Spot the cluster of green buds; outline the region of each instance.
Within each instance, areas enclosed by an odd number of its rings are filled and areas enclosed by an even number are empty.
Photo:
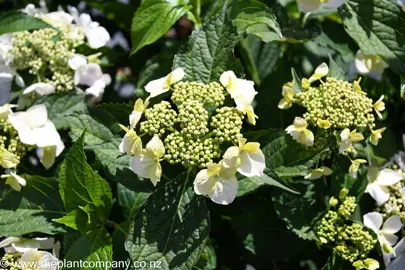
[[[283,97],[279,104],[279,109],[288,109],[295,103],[307,109],[302,117],[296,117],[293,124],[289,126],[286,130],[296,141],[307,146],[313,146],[315,138],[314,134],[309,128],[317,132],[316,134],[326,139],[331,137],[335,137],[339,146],[339,153],[355,156],[357,154],[352,144],[364,140],[364,134],[370,134],[369,141],[376,146],[382,137],[385,128],[374,130],[375,126],[375,119],[373,111],[381,118],[381,112],[386,108],[382,96],[378,101],[374,103],[361,88],[359,83],[361,78],[353,83],[332,77],[328,77],[329,69],[324,62],[316,68],[315,72],[309,79],[304,78],[300,83],[298,77],[292,82],[286,83],[283,87],[282,93]],[[358,167],[366,161],[361,159],[356,160],[352,160],[352,165],[350,172],[356,178]]]
[[[325,215],[320,222],[317,229],[317,234],[321,245],[327,245],[333,248],[333,252],[349,262],[354,263],[359,260],[361,261],[366,260],[369,253],[374,247],[377,242],[376,237],[371,233],[369,229],[360,224],[350,221],[350,217],[354,212],[356,208],[356,198],[353,196],[348,196],[348,189],[342,189],[339,195],[339,199],[332,197],[329,202],[330,206],[330,210]]]
[[[262,176],[265,165],[263,154],[258,143],[248,143],[241,133],[243,121],[246,115],[250,124],[255,124],[256,118],[251,103],[257,93],[254,89],[253,82],[237,78],[232,71],[223,72],[219,82],[213,82],[206,84],[199,82],[183,82],[184,72],[180,67],[164,77],[148,83],[144,88],[151,94],[146,100],[138,99],[129,118],[130,124],[129,128],[122,126],[126,134],[120,146],[120,152],[132,155],[131,168],[138,176],[150,179],[155,186],[162,176],[162,169],[161,162],[165,161],[169,164],[180,164],[189,169],[202,169],[199,175],[204,174],[203,184],[196,179],[195,190],[197,194],[207,195],[215,202],[228,205],[236,196],[237,188],[236,171],[248,176]],[[150,99],[167,92],[171,92],[170,100],[163,100],[149,108]],[[229,95],[236,102],[236,107],[224,106],[225,98]],[[142,141],[144,136],[151,137],[144,149]],[[224,153],[221,146],[233,145]],[[134,130],[139,126],[139,134]],[[223,153],[223,160],[219,159]]]
[[[60,31],[50,28],[36,30],[31,32],[27,31],[19,32],[13,34],[12,41],[12,48],[9,53],[12,59],[12,65],[18,70],[28,70],[28,72],[38,78],[43,82],[53,85],[58,92],[69,91],[74,88],[74,71],[68,66],[68,59],[75,54],[75,48],[84,43],[84,34],[77,28],[77,36],[70,33],[73,29],[66,27],[61,27]]]
[[[0,270],[23,270],[22,265],[23,264],[19,263],[19,259],[21,258],[21,253],[17,252],[8,252],[4,254],[5,255],[1,258],[0,262],[1,260]]]

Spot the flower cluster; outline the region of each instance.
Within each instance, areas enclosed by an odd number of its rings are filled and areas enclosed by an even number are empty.
[[[38,147],[38,154],[42,164],[47,169],[53,165],[56,157],[60,155],[65,146],[53,123],[48,119],[47,110],[45,105],[36,105],[23,112],[14,113],[11,109],[12,105],[7,104],[0,107],[0,127],[3,131],[0,140],[0,166],[9,170],[9,174],[1,175],[1,178],[5,178],[8,185],[16,191],[20,191],[22,186],[26,186],[26,181],[21,177],[17,175],[15,171],[19,164],[22,157],[29,151]]]
[[[375,129],[375,119],[373,111],[381,118],[381,112],[386,108],[382,96],[378,101],[374,103],[361,88],[359,83],[360,79],[352,84],[348,82],[331,77],[327,77],[329,73],[329,67],[324,63],[316,68],[314,75],[309,78],[302,79],[300,88],[291,82],[284,84],[282,92],[283,97],[279,104],[279,109],[288,109],[295,103],[307,109],[302,117],[296,117],[293,124],[289,126],[286,130],[296,141],[309,147],[313,146],[315,138],[313,133],[308,127],[318,130],[320,135],[326,138],[335,137],[339,145],[339,153],[356,156],[356,152],[353,146],[353,144],[364,140],[365,134],[370,134],[369,138],[370,144],[377,145],[382,136],[385,128]],[[362,159],[351,159],[352,165],[349,172],[355,178],[360,165],[367,162]]]
[[[111,81],[109,75],[102,73],[98,58],[102,53],[86,56],[75,53],[78,47],[85,44],[94,49],[104,46],[110,39],[108,32],[97,23],[92,21],[88,14],[79,14],[76,8],[69,7],[69,13],[62,11],[48,12],[45,5],[40,10],[31,4],[22,11],[32,16],[40,18],[54,27],[32,31],[24,31],[0,36],[0,65],[10,76],[1,80],[8,80],[7,85],[11,86],[10,79],[20,70],[26,70],[36,78],[36,83],[28,87],[23,91],[23,95],[38,96],[47,95],[57,92],[72,91],[76,85],[87,85],[86,93],[92,95],[96,98],[100,98],[105,88]],[[21,77],[19,86],[24,87]]]
[[[258,143],[248,142],[241,133],[244,116],[247,115],[248,121],[254,125],[257,117],[254,113],[252,103],[256,93],[253,82],[237,78],[232,71],[224,72],[220,79],[221,84],[217,82],[206,84],[195,82],[182,82],[184,71],[180,67],[163,78],[149,82],[145,87],[150,96],[145,101],[138,99],[129,118],[131,128],[121,127],[127,132],[120,146],[121,152],[132,155],[131,168],[138,176],[150,179],[155,186],[162,176],[162,169],[161,162],[165,161],[171,164],[180,164],[192,171],[197,168],[201,169],[194,182],[194,189],[197,194],[209,196],[212,201],[221,204],[228,204],[233,201],[237,193],[238,185],[235,175],[237,171],[246,176],[262,176],[265,165],[264,156]],[[150,99],[168,91],[172,93],[169,101],[162,101],[149,108]],[[225,97],[229,94],[236,103],[236,107],[223,107]],[[143,149],[142,136],[151,136],[150,140]],[[223,153],[221,147],[223,143],[234,144]],[[140,122],[139,135],[134,131]]]
[[[55,242],[54,238],[36,238],[32,239],[15,237],[9,237],[0,242],[0,248],[4,248],[5,254],[1,259],[1,270],[6,269],[24,270],[33,269],[43,269],[56,270],[59,262],[58,258],[60,250],[60,242]],[[43,250],[52,250],[52,253],[45,251]]]
[[[317,229],[317,235],[323,245],[327,244],[333,248],[334,253],[338,255],[344,259],[353,263],[366,260],[369,253],[374,247],[378,240],[371,234],[369,230],[360,224],[351,222],[349,218],[354,213],[356,206],[356,198],[352,196],[347,196],[348,190],[344,188],[339,194],[340,204],[338,199],[332,197],[330,201],[331,210],[328,211],[322,219]]]

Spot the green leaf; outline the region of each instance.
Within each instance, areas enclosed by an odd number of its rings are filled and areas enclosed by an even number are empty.
[[[32,105],[43,104],[46,106],[48,113],[48,117],[55,125],[57,129],[63,129],[68,127],[69,125],[66,119],[66,114],[71,114],[78,111],[84,110],[86,107],[85,98],[85,94],[78,94],[73,91],[66,93],[61,93],[39,97]]]
[[[85,141],[86,145],[95,145],[104,143],[111,140],[113,138],[113,134],[111,130],[88,114],[84,112],[76,112],[66,116],[66,119],[69,124],[70,128],[70,135],[73,140],[77,140],[83,133],[86,129],[86,134]]]
[[[150,194],[151,193],[141,192],[135,192],[127,188],[121,184],[117,184],[117,197],[119,206],[121,207],[124,214],[125,218],[127,218],[135,216],[149,196]]]
[[[240,42],[241,48],[241,55],[243,59],[245,64],[245,68],[251,76],[254,81],[259,86],[263,80],[275,69],[276,64],[280,58],[282,54],[282,44],[273,42],[267,43],[262,42],[259,38],[253,36],[249,36]]]
[[[217,269],[217,259],[215,251],[215,248],[211,245],[209,244],[205,246],[204,250],[201,254],[199,261],[196,264],[193,269],[198,270],[213,270]]]
[[[273,169],[279,177],[292,177],[301,176],[307,174],[310,168],[315,165],[316,162],[328,148],[323,141],[315,141],[314,147],[307,147],[294,141],[291,136],[284,131],[270,133],[266,140],[268,143],[262,150],[265,156],[267,168]]]
[[[269,185],[278,187],[292,193],[298,194],[300,193],[282,184],[284,181],[273,171],[267,168],[265,168],[264,175],[261,177],[256,176],[243,178],[242,179],[238,181],[239,186],[238,187],[238,191],[237,196],[241,196],[246,195],[254,191],[258,188],[263,185]]]
[[[235,59],[233,52],[235,46],[240,38],[235,28],[234,28],[224,12],[222,12],[212,18],[202,27],[198,31],[194,31],[189,39],[187,44],[181,47],[180,51],[175,56],[173,64],[173,69],[181,67],[185,70],[185,81],[197,81],[207,83],[214,81],[218,81],[221,74],[227,70],[232,70],[236,73],[241,70],[240,62]]]
[[[362,51],[367,54],[379,55],[385,58],[388,62],[391,68],[398,73],[405,73],[405,26],[404,13],[396,2],[388,0],[349,0],[343,6],[339,8],[339,12],[342,18],[346,32],[356,41]]]
[[[92,169],[87,163],[83,147],[85,134],[83,133],[77,141],[73,145],[66,156],[59,174],[59,190],[63,201],[67,210],[69,211],[81,209],[90,214],[95,211],[101,220],[108,216],[112,203],[112,195],[110,187],[107,181],[106,181],[96,173]]]
[[[79,209],[78,210],[74,210],[70,212],[65,216],[61,218],[52,220],[58,223],[63,224],[76,230],[87,231],[86,226],[87,228],[88,222],[88,216],[83,210]]]
[[[52,219],[61,217],[66,214],[63,204],[58,192],[58,182],[53,179],[49,179],[38,176],[28,175],[20,175],[27,181],[27,185],[19,192],[9,189],[8,185],[5,185],[3,180],[0,184],[0,194],[2,194],[0,201],[0,231],[3,236],[19,236],[28,233],[39,232],[53,234],[66,231],[59,224],[52,222]]]
[[[60,212],[51,211],[45,210],[23,209],[12,210],[0,209],[0,231],[2,235],[7,237],[14,236],[19,236],[30,233],[36,232],[48,234],[54,234],[66,232],[57,224],[53,223],[52,220],[54,218],[60,217]]]
[[[347,77],[346,77],[344,72],[336,63],[331,56],[330,54],[329,57],[329,72],[327,76],[330,77],[335,78],[339,80],[347,80]]]
[[[317,238],[314,231],[314,227],[317,220],[322,216],[325,206],[324,204],[317,199],[317,195],[322,193],[323,184],[319,180],[318,182],[310,181],[295,181],[294,187],[300,191],[299,195],[284,192],[275,189],[271,197],[274,203],[274,207],[279,217],[287,223],[287,227],[297,234],[300,237],[307,240],[316,240]]]
[[[166,63],[172,63],[174,56],[168,53],[160,53],[149,58],[145,64],[140,72],[138,80],[136,85],[137,89],[141,89],[150,81],[160,78],[164,77],[171,72],[171,66]]]
[[[258,1],[252,0],[238,0],[233,2],[231,9],[231,16],[233,25],[235,26],[240,34],[247,32],[250,34],[256,34],[256,32],[252,30],[252,26],[256,26],[259,25],[267,29],[268,32],[271,32],[279,38],[282,38],[282,34],[279,26],[277,22],[276,18],[270,9],[265,4]],[[258,37],[262,37],[264,35],[257,35]]]
[[[98,109],[102,110],[106,112],[113,117],[115,121],[121,124],[126,126],[129,125],[129,116],[131,113],[133,109],[132,107],[126,104],[122,104],[118,103],[117,104],[113,103],[104,103],[93,106],[92,105],[92,109]]]
[[[291,68],[292,80],[292,85],[295,93],[299,93],[304,91],[304,88],[303,88],[301,79],[298,76],[294,68]]]
[[[175,22],[189,10],[189,7],[182,5],[172,4],[173,1],[159,0],[144,0],[133,16],[131,32],[132,44],[132,54],[135,53],[143,47],[153,43],[166,33]]]
[[[0,12],[0,35],[7,33],[22,31],[29,30],[39,29],[53,27],[39,19],[20,12],[12,11],[7,12]]]
[[[82,265],[95,265],[90,269],[96,270],[101,270],[112,269],[112,242],[111,237],[107,231],[103,227],[93,231],[88,234],[81,236],[71,247],[68,251],[65,258],[65,267],[71,269],[88,269],[90,268],[81,268],[77,267],[77,262],[80,261],[85,262],[89,262]],[[68,267],[69,263],[76,267]],[[76,264],[72,263],[76,262]]]
[[[132,261],[161,261],[161,269],[192,269],[193,265],[197,262],[204,249],[206,240],[209,232],[209,213],[204,198],[195,194],[187,181],[191,181],[190,176],[183,173],[179,177],[163,186],[159,187],[148,199],[131,224],[127,240],[125,244],[126,248],[130,255]]]

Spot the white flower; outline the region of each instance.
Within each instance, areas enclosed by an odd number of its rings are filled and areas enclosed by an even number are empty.
[[[371,135],[369,139],[370,141],[373,145],[377,145],[379,141],[382,137],[382,133],[387,129],[385,127],[377,130],[374,130],[370,129],[371,133]]]
[[[77,54],[69,58],[68,63],[71,68],[75,71],[74,77],[74,81],[75,85],[83,84],[90,87],[85,90],[87,94],[93,95],[96,98],[100,98],[104,92],[106,86],[111,83],[111,78],[109,74],[103,74],[102,70],[99,64],[95,63],[88,63],[87,58],[83,55]]]
[[[67,13],[62,10],[59,11],[53,12],[52,12],[40,15],[39,16],[42,20],[54,27],[61,27],[67,25],[72,24],[73,18],[74,17]]]
[[[291,83],[286,83],[288,84],[283,85],[282,91],[282,95],[283,97],[280,101],[278,105],[278,108],[283,109],[287,109],[291,107],[294,99],[294,94],[295,94],[293,89]]]
[[[296,140],[298,142],[307,146],[312,146],[314,141],[314,137],[313,133],[309,130],[307,128],[308,124],[307,124],[306,120],[300,117],[296,117],[293,124],[286,128],[287,133],[291,135],[295,141]]]
[[[367,174],[368,180],[368,184],[365,192],[370,194],[377,203],[379,207],[380,206],[389,200],[390,194],[388,187],[393,185],[397,183],[402,180],[402,176],[395,171],[391,169],[384,169],[380,171],[377,167],[370,167]]]
[[[0,179],[1,178],[5,178],[6,180],[5,184],[9,185],[10,187],[16,191],[21,191],[21,187],[24,186],[26,186],[26,180],[16,174],[17,173],[10,172],[9,174],[1,175]]]
[[[149,97],[147,98],[146,99],[144,103],[142,99],[138,98],[136,102],[135,102],[133,111],[129,117],[130,126],[134,129],[141,118],[143,113],[146,109],[148,107],[150,98]]]
[[[384,71],[388,66],[388,64],[378,55],[370,55],[360,52],[358,52],[356,56],[355,63],[355,67],[357,72],[362,75],[366,75],[376,80],[380,80],[382,79],[382,75]]]
[[[225,71],[220,77],[220,81],[222,85],[226,88],[228,92],[234,100],[236,104],[236,109],[248,115],[248,122],[254,125],[256,122],[257,115],[255,115],[252,105],[251,105],[257,93],[254,88],[254,83],[253,81],[241,79],[237,78],[233,71]]]
[[[321,178],[323,176],[327,176],[331,175],[333,171],[330,168],[323,166],[311,171],[309,174],[304,177],[306,179],[313,180]]]
[[[126,132],[126,133],[119,147],[120,152],[122,153],[134,155],[140,155],[142,151],[142,142],[141,138],[137,135],[135,131],[131,129],[131,130],[122,125],[119,126]]]
[[[297,0],[298,4],[298,7],[301,12],[312,12],[318,10],[322,4],[326,7],[331,8],[337,8],[344,4],[345,0]]]
[[[54,256],[50,253],[45,251],[31,250],[29,250],[22,255],[20,261],[21,259],[21,264],[28,265],[30,269],[41,270],[57,270],[58,268],[58,264],[59,260]]]
[[[98,22],[93,22],[91,18],[88,14],[79,14],[78,10],[74,7],[69,6],[68,9],[74,20],[83,30],[84,32],[90,47],[94,49],[97,49],[105,46],[110,39],[110,36],[108,32],[104,27],[100,26]]]
[[[351,133],[350,130],[347,128],[345,128],[341,133],[340,135],[341,139],[339,150],[339,153],[341,153],[345,151],[351,146],[352,146],[352,143],[358,142],[364,139],[363,135],[361,133],[357,133],[354,129]]]
[[[373,107],[376,113],[381,120],[382,116],[381,112],[385,110],[385,104],[383,100],[384,99],[384,95],[382,95],[379,99],[379,100],[374,103]]]
[[[260,148],[260,144],[256,142],[252,142],[246,143],[248,141],[244,138],[239,138],[239,146],[233,146],[228,148],[224,154],[223,166],[226,168],[235,168],[240,173],[248,177],[255,176],[263,177],[263,171],[265,167],[265,159],[263,154]]]
[[[138,176],[150,179],[153,185],[157,186],[157,182],[159,182],[162,174],[162,169],[160,163],[160,159],[165,155],[165,149],[163,143],[157,135],[155,135],[147,144],[145,149],[143,149],[141,154],[133,157],[131,161],[131,168]]]
[[[363,221],[364,225],[372,230],[377,234],[380,245],[383,252],[388,253],[394,253],[392,246],[398,241],[398,237],[394,234],[401,230],[402,225],[403,225],[401,221],[399,216],[395,215],[390,217],[383,223],[383,218],[381,214],[377,212],[371,212],[363,216]]]
[[[201,170],[197,175],[194,182],[194,190],[196,194],[201,195],[206,195],[214,202],[218,204],[227,205],[233,202],[236,196],[238,188],[238,182],[235,176],[235,172],[236,172],[234,168],[224,168],[221,161],[220,164],[209,164],[206,169]]]
[[[42,163],[47,169],[53,165],[55,158],[60,155],[64,148],[64,145],[59,134],[56,129],[54,124],[48,119],[47,110],[44,104],[36,105],[30,108],[25,112],[19,112],[9,115],[9,120],[13,126],[18,132],[21,142],[30,145],[35,145],[40,148],[40,157]]]
[[[49,249],[53,248],[54,238],[37,238],[31,239],[15,237],[9,237],[0,242],[0,248],[5,248],[10,247],[17,251],[21,253],[24,253],[28,251],[42,249]]]
[[[145,87],[145,90],[150,93],[150,97],[152,98],[166,92],[170,90],[170,86],[173,84],[178,82],[184,78],[184,70],[181,68],[177,68],[174,70],[166,76],[162,78],[149,82]]]
[[[318,66],[315,70],[314,74],[309,78],[309,82],[311,83],[319,80],[323,77],[327,76],[329,72],[329,69],[326,63],[322,63],[322,64]]]
[[[40,8],[36,8],[34,4],[29,4],[23,9],[21,11],[29,15],[33,16],[39,14],[48,13],[48,9],[46,5],[46,1],[44,0],[39,0]]]
[[[46,83],[36,83],[26,88],[23,92],[24,95],[27,94],[34,92],[35,92],[40,96],[48,95],[54,93],[55,93],[55,88],[52,84]]]
[[[388,256],[384,256],[384,260],[387,266],[386,270],[403,270],[403,269],[405,265],[405,238],[402,238],[396,245],[393,249],[394,249],[394,254],[396,254],[396,258],[391,262],[390,262],[393,257],[395,257],[391,252]]]

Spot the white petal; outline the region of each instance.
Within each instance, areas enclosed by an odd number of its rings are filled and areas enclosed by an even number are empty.
[[[22,77],[17,73],[15,73],[15,81],[18,86],[22,88],[25,87],[25,83]]]
[[[169,87],[165,85],[166,77],[161,78],[150,82],[145,86],[145,90],[150,93],[150,97],[152,98],[168,91],[169,91]]]
[[[134,110],[129,117],[129,119],[130,125],[132,129],[135,129],[136,126],[140,119],[141,119],[143,112],[139,112]]]
[[[126,133],[120,144],[119,149],[121,153],[126,154],[131,154],[132,147],[134,143],[133,138],[127,133]]]
[[[238,188],[238,182],[236,178],[235,177],[228,179],[224,179],[220,177],[217,177],[217,180],[214,189],[214,191],[208,195],[211,199],[214,202],[218,204],[227,205],[231,203],[232,203],[236,196]]]
[[[33,106],[26,111],[28,123],[29,127],[39,127],[43,126],[46,122],[48,118],[47,110],[45,105],[41,104]]]
[[[54,12],[51,12],[41,16],[41,19],[55,27],[60,27],[66,25],[71,24],[73,20],[73,17],[69,14],[63,11],[58,11]]]
[[[26,180],[23,178],[12,172],[10,172],[10,176],[11,174],[17,182],[22,186],[26,186]]]
[[[389,200],[390,194],[382,189],[377,183],[372,183],[368,185],[366,189],[366,192],[370,194],[371,197],[376,201],[378,206],[380,206]]]
[[[146,146],[146,150],[152,154],[156,158],[160,158],[164,155],[165,151],[165,149],[163,143],[157,135],[154,135],[152,139],[150,140]]]
[[[89,94],[97,98],[100,98],[103,94],[105,90],[106,84],[104,77],[101,77],[101,78],[95,81],[93,85],[85,90],[86,94]]]
[[[87,57],[81,54],[75,54],[75,55],[69,58],[68,63],[70,67],[74,70],[77,70],[83,66],[87,64]]]
[[[227,168],[235,168],[238,166],[237,161],[238,163],[239,153],[239,148],[236,146],[231,146],[233,147],[229,147],[225,152],[223,156],[223,166]]]
[[[338,8],[344,4],[346,2],[343,0],[328,0],[325,4],[324,2],[324,6],[330,8]]]
[[[365,214],[363,217],[363,221],[364,225],[372,230],[378,234],[378,231],[381,227],[383,222],[383,218],[381,214],[377,212],[370,212],[372,213]]]
[[[39,128],[35,128],[33,133],[35,134],[36,141],[37,147],[55,146],[59,144],[60,144],[61,138],[55,127],[55,125],[49,120],[48,119],[44,126]]]
[[[259,176],[259,177],[263,176],[263,171],[266,165],[265,166],[265,161],[264,154],[260,150],[256,152],[242,152],[240,156],[241,160],[241,162],[240,166],[237,171],[243,175],[248,177],[255,176]]]
[[[20,240],[20,238],[16,237],[9,237],[0,242],[0,248],[2,248],[10,246],[11,244]]]
[[[398,240],[398,236],[397,236],[393,234],[387,234],[383,232],[382,233],[383,237],[384,237],[386,242],[388,242],[391,246],[395,245],[395,244]]]
[[[207,173],[207,169],[203,169],[197,174],[193,184],[195,193],[199,195],[207,195],[211,193],[215,185],[215,177],[208,177]]]
[[[395,184],[402,180],[402,176],[393,170],[391,169],[384,169],[379,172],[376,182],[380,185],[386,186],[390,186]]]
[[[362,53],[358,53],[355,60],[355,66],[357,70],[357,72],[363,75],[367,75],[370,71],[369,67],[366,64],[367,55],[366,55]]]
[[[183,79],[185,74],[183,69],[181,68],[176,68],[173,72],[172,70],[170,84],[173,84]]]
[[[52,249],[55,241],[56,240],[52,237],[36,237],[38,238],[34,238],[34,240],[38,241],[41,249]]]
[[[233,90],[234,83],[237,79],[235,73],[232,71],[226,71],[221,74],[220,79],[221,84],[227,89],[231,96],[231,98],[234,98],[237,93],[237,91],[236,93],[234,88]]]
[[[110,35],[109,34],[105,28],[100,26],[96,26],[96,27],[91,26],[88,28],[84,28],[84,32],[85,34],[90,47],[94,49],[97,49],[102,47],[105,46],[110,39]]]
[[[348,140],[342,140],[340,144],[339,151],[339,153],[343,153],[345,151],[351,146],[352,142],[350,139],[346,139]]]
[[[139,176],[145,178],[149,178],[150,176],[150,168],[156,164],[156,160],[153,158],[148,156],[143,155],[139,156],[136,156],[132,157],[131,162],[131,170]]]
[[[403,224],[402,223],[400,217],[397,215],[396,215],[389,217],[384,223],[383,228],[380,230],[385,234],[394,234],[401,230]]]
[[[75,72],[75,84],[81,84],[89,86],[91,86],[99,79],[103,76],[103,74],[100,65],[95,63],[90,63],[84,66],[83,66]]]
[[[55,93],[55,88],[52,84],[46,83],[36,83],[26,88],[23,92],[23,94],[28,94],[35,91],[39,96],[48,95],[54,93]]]
[[[38,241],[30,239],[23,239],[19,241],[12,244],[12,245],[18,252],[25,253],[29,251],[34,251],[41,247]]]

